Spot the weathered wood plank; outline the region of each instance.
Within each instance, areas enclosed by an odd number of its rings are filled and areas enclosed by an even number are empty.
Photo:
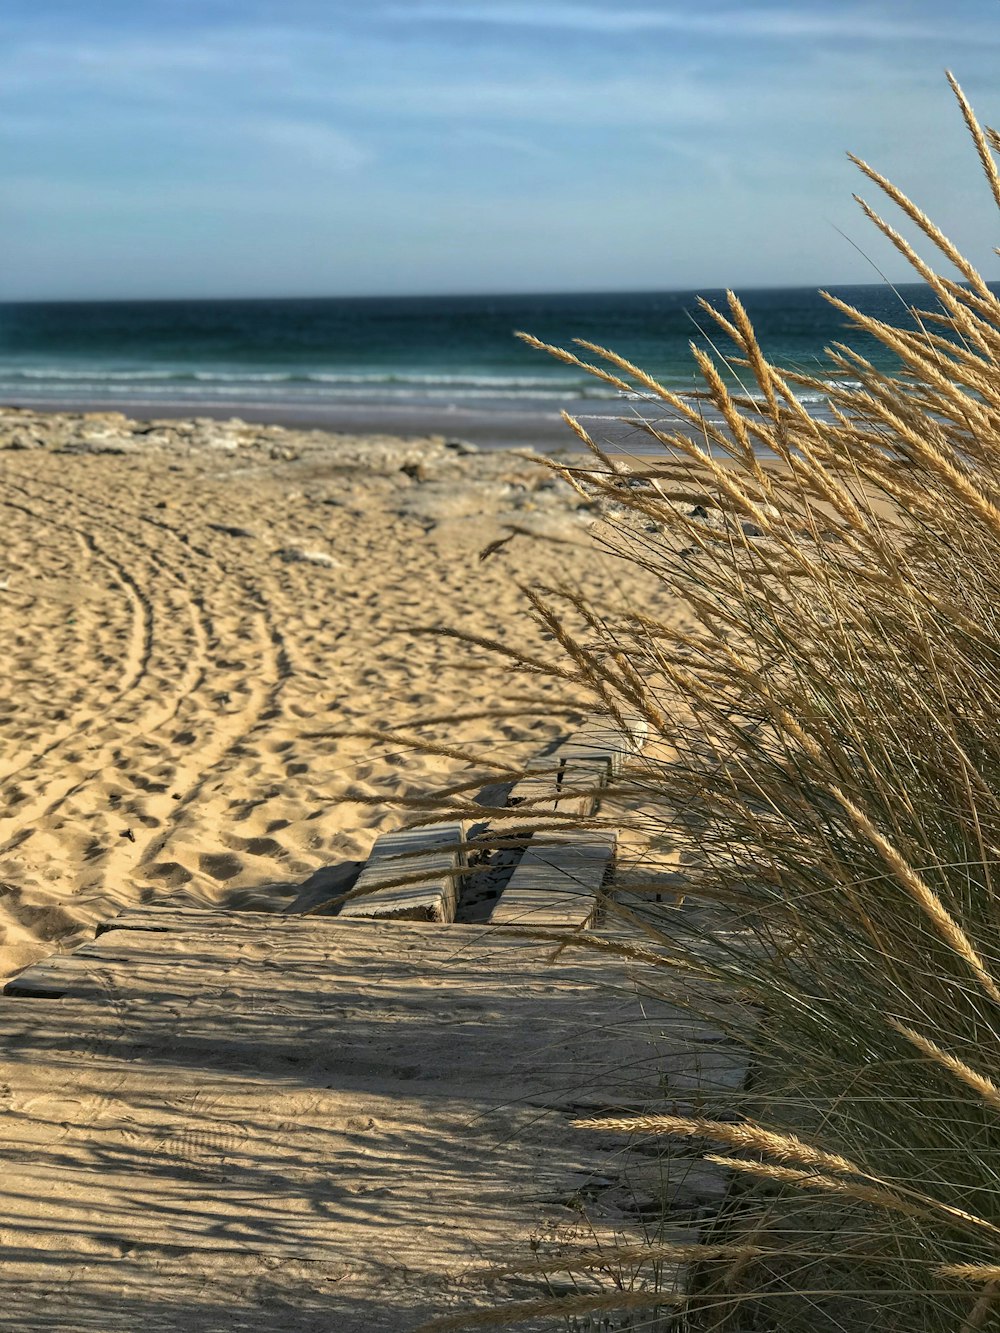
[[[600,789],[605,785],[604,774],[595,765],[576,762],[565,758],[559,774],[558,808],[563,811],[568,811],[585,817],[591,815],[599,808],[600,798]]]
[[[558,747],[553,756],[567,762],[596,765],[611,776],[619,772],[626,758],[642,748],[647,734],[647,725],[643,718],[628,716],[626,720],[626,731],[622,732],[611,720],[596,718],[586,723]]]
[[[5,1146],[3,1235],[26,1237],[42,1223],[49,1244],[58,1235],[72,1251],[74,1237],[97,1241],[263,1254],[312,1261],[336,1257],[370,1262],[377,1235],[391,1245],[394,1262],[438,1271],[469,1258],[467,1227],[481,1238],[502,1235],[518,1241],[517,1227],[529,1215],[555,1222],[581,1190],[608,1188],[612,1181],[599,1138],[570,1132],[564,1116],[550,1115],[549,1133],[530,1132],[539,1114],[535,1107],[499,1108],[488,1100],[421,1097],[399,1085],[388,1094],[293,1088],[235,1081],[212,1085],[212,1105],[206,1105],[204,1075],[181,1069],[159,1071],[158,1077],[128,1082],[116,1095],[113,1116],[106,1105],[121,1072],[82,1066],[72,1101],[62,1100],[58,1149],[29,1141]],[[461,1143],[461,1171],[456,1171],[456,1143]]]
[[[508,805],[524,805],[526,821],[536,814],[541,818],[555,814],[588,817],[598,808],[600,791],[605,784],[606,776],[600,766],[562,760],[545,771],[535,771],[514,785],[508,797]]]
[[[664,1071],[664,1079],[668,1095],[681,1099],[710,1102],[717,1106],[725,1106],[744,1085],[747,1077],[748,1061],[746,1052],[723,1040],[705,1042],[689,1036],[686,1050],[673,1056]]]
[[[598,908],[598,897],[614,858],[617,837],[612,832],[580,830],[571,833],[544,835],[529,842],[513,875],[497,900],[489,919],[490,925],[524,925],[571,928],[586,927],[594,922]]]
[[[300,943],[265,933],[181,935],[115,931],[75,954],[47,962],[44,976],[64,998],[51,1002],[9,998],[0,1003],[0,1047],[11,1057],[22,1051],[65,1053],[83,1045],[136,1061],[150,1052],[171,1064],[227,1070],[252,1069],[273,1058],[289,1075],[299,1068],[328,1070],[339,1086],[388,1090],[402,1077],[418,1077],[424,1089],[489,1097],[498,1086],[514,1100],[657,1102],[664,1073],[675,1067],[681,1077],[690,1069],[689,1037],[711,1037],[715,1028],[669,1000],[670,981],[658,981],[664,998],[645,1002],[654,1033],[634,1021],[635,997],[621,968],[602,954],[573,949],[549,964],[550,945],[494,929],[455,925],[447,931],[403,921],[387,932],[380,924],[356,922],[313,927],[303,922]]]
[[[121,930],[149,933],[230,932],[235,931],[281,933],[300,938],[304,930],[327,929],[335,919],[319,916],[310,918],[306,924],[300,916],[291,917],[283,914],[249,911],[221,911],[196,908],[162,907],[127,908],[115,916],[99,923],[95,929],[98,937],[107,932]]]
[[[338,915],[344,918],[388,918],[443,922],[454,922],[458,896],[459,881],[465,866],[464,851],[465,831],[463,823],[455,822],[394,831],[378,837],[353,890],[364,895],[345,902]],[[418,875],[419,882],[399,883]]]
[[[89,976],[88,970],[70,961],[61,966],[63,960],[57,959],[32,965],[7,982],[2,990],[4,995],[14,997],[27,997],[39,999],[60,999],[84,976]]]

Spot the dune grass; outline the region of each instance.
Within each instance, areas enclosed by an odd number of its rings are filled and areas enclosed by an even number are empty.
[[[658,451],[628,465],[609,456],[572,417],[566,420],[591,453],[586,466],[556,465],[566,479],[612,511],[598,538],[683,596],[694,618],[687,630],[644,610],[587,606],[568,588],[533,596],[532,611],[553,633],[553,672],[612,716],[638,711],[656,742],[624,779],[627,802],[640,809],[650,888],[662,855],[680,850],[690,881],[684,905],[622,908],[666,969],[693,966],[704,983],[740,997],[730,1023],[752,1056],[753,1076],[732,1123],[672,1113],[604,1123],[645,1138],[693,1141],[741,1182],[724,1230],[685,1256],[696,1276],[683,1316],[688,1329],[887,1330],[966,1332],[1000,1326],[1000,349],[1000,298],[926,215],[871,166],[857,167],[905,219],[935,260],[930,263],[864,199],[858,204],[926,283],[926,307],[882,323],[830,297],[847,322],[894,354],[896,370],[879,369],[844,342],[829,349],[829,380],[783,370],[769,362],[738,299],[705,311],[738,352],[727,367],[692,347],[706,385],[701,395],[680,397],[613,351],[585,342],[570,351],[525,341],[618,387],[643,394],[652,409],[638,425]],[[999,135],[982,128],[949,75],[994,201],[1000,208]],[[645,1308],[640,1276],[665,1256],[657,1245],[620,1255],[637,1277],[633,1309]],[[816,416],[801,393],[827,395],[833,413]],[[675,1326],[677,1298],[666,1296],[658,1312]],[[563,1271],[589,1264],[584,1254],[557,1261]],[[543,1313],[538,1302],[505,1320]],[[643,865],[632,872],[642,903]]]

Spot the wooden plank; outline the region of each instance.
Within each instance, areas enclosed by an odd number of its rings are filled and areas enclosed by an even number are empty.
[[[299,938],[306,924],[300,916],[287,916],[282,912],[226,912],[205,908],[157,908],[153,905],[142,908],[127,908],[97,925],[96,934],[100,936],[111,930],[135,930],[150,934],[180,934],[242,930],[267,930],[272,933],[291,934]],[[325,929],[335,921],[335,917],[309,916],[308,929]]]
[[[346,901],[337,916],[344,918],[390,918],[423,921],[454,922],[460,878],[465,866],[465,855],[461,845],[466,841],[463,823],[455,822],[399,830],[381,835],[376,841],[355,886],[355,892],[365,890],[364,895]],[[419,875],[420,882],[401,883],[397,881]]]
[[[612,776],[619,772],[626,758],[641,749],[645,741],[648,729],[644,719],[634,716],[625,718],[626,728],[625,733],[610,719],[596,718],[586,723],[557,748],[553,756],[568,762],[580,764],[595,764]]]
[[[690,875],[678,870],[660,871],[644,874],[640,871],[635,873],[642,875],[643,883],[640,890],[617,881],[610,891],[610,896],[616,904],[641,916],[655,909],[655,905],[667,905],[674,911],[683,904],[691,884]]]
[[[427,1092],[491,1097],[499,1086],[515,1101],[656,1103],[662,1096],[662,1077],[675,1066],[681,1076],[690,1068],[690,1037],[711,1038],[715,1028],[670,999],[672,979],[657,978],[664,997],[646,1001],[646,1024],[636,1024],[632,982],[608,955],[584,950],[565,951],[550,964],[551,945],[494,929],[455,925],[446,932],[429,925],[352,922],[315,931],[302,922],[302,942],[293,944],[265,935],[234,942],[225,937],[112,932],[83,952],[48,961],[63,998],[54,1001],[10,998],[0,1002],[0,1049],[10,1058],[61,1059],[78,1049],[194,1069],[212,1067],[221,1080],[268,1064],[294,1078],[302,1070],[325,1070],[338,1087],[387,1091],[415,1077]]]
[[[60,999],[79,981],[81,974],[88,975],[78,964],[57,958],[32,965],[8,981],[3,988],[3,995],[13,997],[26,997],[38,999]]]
[[[685,982],[660,972],[644,979],[603,954],[568,949],[550,964],[551,945],[496,928],[373,922],[144,908],[81,950],[43,965],[75,987],[58,1001],[0,1000],[0,1075],[5,1111],[5,1208],[0,1223],[0,1292],[10,1327],[72,1333],[81,1330],[271,1328],[390,1333],[468,1301],[490,1307],[497,1295],[475,1277],[487,1265],[528,1258],[531,1237],[599,1245],[642,1239],[641,1216],[665,1204],[657,1235],[691,1243],[722,1198],[721,1174],[684,1155],[628,1158],[623,1137],[572,1130],[569,1122],[581,1114],[661,1109],[683,1114],[709,1095],[689,1085],[684,1103],[664,1100],[663,1082],[691,1076],[691,1051],[722,1052],[718,1031],[686,1011]],[[60,1302],[49,1299],[56,1269]]]
[[[564,759],[559,776],[559,809],[567,811],[587,817],[599,808],[600,790],[605,784],[603,772],[595,765]]]
[[[532,772],[513,785],[507,798],[507,805],[516,806],[527,803],[525,813],[536,810],[550,812],[555,807],[558,795],[558,782],[559,764],[541,771]]]
[[[207,1115],[205,1077],[183,1069],[129,1082],[117,1092],[122,1072],[83,1067],[71,1101],[62,1101],[59,1147],[29,1141],[5,1145],[4,1249],[14,1233],[26,1241],[36,1227],[83,1260],[96,1241],[260,1254],[309,1262],[337,1257],[369,1262],[374,1250],[390,1245],[394,1263],[440,1271],[453,1262],[469,1263],[469,1232],[495,1247],[497,1236],[528,1243],[517,1231],[527,1220],[555,1222],[581,1191],[610,1187],[606,1149],[616,1144],[569,1131],[563,1116],[550,1116],[548,1132],[538,1133],[536,1107],[498,1107],[488,1099],[424,1098],[400,1085],[388,1094],[298,1089],[235,1081],[211,1086],[213,1102]],[[106,1104],[112,1091],[116,1104],[110,1116]]]
[[[501,893],[489,918],[490,925],[523,925],[570,928],[588,927],[594,923],[598,908],[598,897],[615,855],[616,835],[609,831],[577,831],[571,833],[546,835],[531,840],[507,885]]]
[[[526,821],[536,814],[541,818],[555,814],[588,817],[598,809],[600,788],[605,785],[606,775],[600,766],[562,760],[545,771],[535,771],[514,785],[508,797],[509,806],[524,803]]]
[[[747,1053],[719,1036],[719,1040],[690,1039],[686,1050],[673,1056],[663,1074],[668,1094],[677,1098],[711,1102],[717,1106],[731,1105],[734,1095],[742,1089],[747,1078],[748,1060]]]

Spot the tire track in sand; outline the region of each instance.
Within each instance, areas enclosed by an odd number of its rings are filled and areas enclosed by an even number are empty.
[[[6,782],[30,769],[36,770],[29,782],[21,784],[17,813],[0,821],[0,855],[20,845],[28,825],[41,818],[51,819],[63,802],[105,771],[114,744],[125,745],[167,723],[205,674],[206,632],[183,580],[173,576],[172,581],[183,591],[194,651],[183,653],[184,667],[181,677],[165,698],[155,700],[148,689],[150,669],[157,647],[156,634],[157,617],[152,599],[123,562],[110,554],[89,529],[5,497],[2,502],[54,530],[71,533],[89,554],[110,570],[109,580],[123,591],[133,613],[113,699],[96,707],[93,701],[79,708],[45,745],[9,759],[2,777]],[[84,755],[59,756],[68,743],[85,744],[96,728],[118,727],[123,734]],[[135,541],[123,530],[118,533],[118,544],[133,545],[152,568],[155,564],[153,549]],[[37,502],[45,498],[6,477],[6,486]],[[79,503],[80,497],[67,486],[51,482],[49,487]],[[53,776],[44,770],[58,760],[71,769],[70,773]],[[135,718],[117,716],[137,696],[138,709]],[[161,565],[157,572],[171,579],[171,572]],[[33,801],[24,791],[37,790]],[[110,526],[102,513],[103,526]]]
[[[146,671],[154,634],[152,606],[135,580],[121,562],[104,551],[90,534],[5,497],[0,497],[0,502],[7,508],[17,510],[51,528],[72,533],[85,552],[105,565],[110,572],[109,581],[122,590],[130,609],[130,623],[127,651],[119,669],[119,678],[115,686],[115,705],[139,687]],[[8,781],[49,754],[68,739],[82,737],[95,724],[95,704],[80,707],[65,723],[54,730],[48,743],[32,752],[16,752],[4,761],[0,781]],[[22,493],[31,495],[22,487],[17,487]]]
[[[57,491],[92,523],[108,526],[109,511],[131,521],[118,525],[118,531],[149,565],[183,591],[198,651],[186,659],[184,674],[169,698],[131,723],[131,730],[88,753],[85,772],[44,783],[35,801],[17,812],[16,822],[0,823],[0,835],[6,835],[0,855],[23,845],[33,834],[32,821],[51,821],[63,805],[90,787],[136,762],[150,764],[150,755],[135,756],[137,744],[150,738],[196,699],[204,683],[214,628],[202,595],[191,593],[192,576],[200,572],[208,586],[226,587],[230,573],[210,553],[170,526],[103,499],[98,513],[87,502],[89,498],[60,483],[32,477],[47,491]],[[129,842],[114,838],[99,858],[102,877],[147,867],[166,852],[184,813],[207,783],[275,707],[280,689],[290,670],[284,643],[265,600],[244,584],[244,602],[254,604],[252,629],[248,636],[256,659],[249,690],[237,690],[249,676],[245,667],[238,667],[236,680],[214,663],[211,682],[244,694],[242,705],[225,715],[225,727],[213,727],[209,741],[200,745],[191,763],[174,764],[169,783],[137,781],[152,794],[144,800],[135,831],[129,830]],[[164,563],[162,545],[152,546],[134,535],[140,517],[182,548],[184,574]],[[134,578],[130,586],[140,602],[151,610],[144,642],[144,677],[155,648],[156,617],[149,597]],[[120,572],[128,574],[103,548],[92,532],[70,525],[85,538],[94,555],[112,561]],[[44,749],[41,759],[66,743],[71,726]],[[31,510],[34,518],[54,524],[59,521]],[[43,498],[20,485],[19,490],[35,501]],[[206,709],[202,699],[201,711],[216,720],[217,709]],[[165,823],[166,827],[152,835],[147,830]],[[125,682],[130,693],[139,680]],[[167,786],[182,790],[165,795]]]

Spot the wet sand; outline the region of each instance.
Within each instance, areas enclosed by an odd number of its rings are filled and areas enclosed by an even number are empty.
[[[457,410],[409,403],[399,404],[253,404],[236,402],[219,405],[162,402],[130,403],[127,410],[131,417],[182,421],[193,419],[227,420],[236,416],[244,421],[299,430],[316,430],[360,436],[381,435],[454,438],[470,442],[481,449],[532,448],[542,453],[577,452],[584,447],[551,405],[524,404],[515,410],[507,406]],[[582,422],[600,445],[622,453],[647,453],[656,446],[634,423],[640,412],[660,421],[663,429],[673,429],[677,424],[673,416],[650,404],[624,399],[613,401],[589,400],[567,402],[567,409]],[[25,410],[72,414],[89,412],[114,413],[121,405],[113,400],[66,401],[56,403],[24,401]]]

